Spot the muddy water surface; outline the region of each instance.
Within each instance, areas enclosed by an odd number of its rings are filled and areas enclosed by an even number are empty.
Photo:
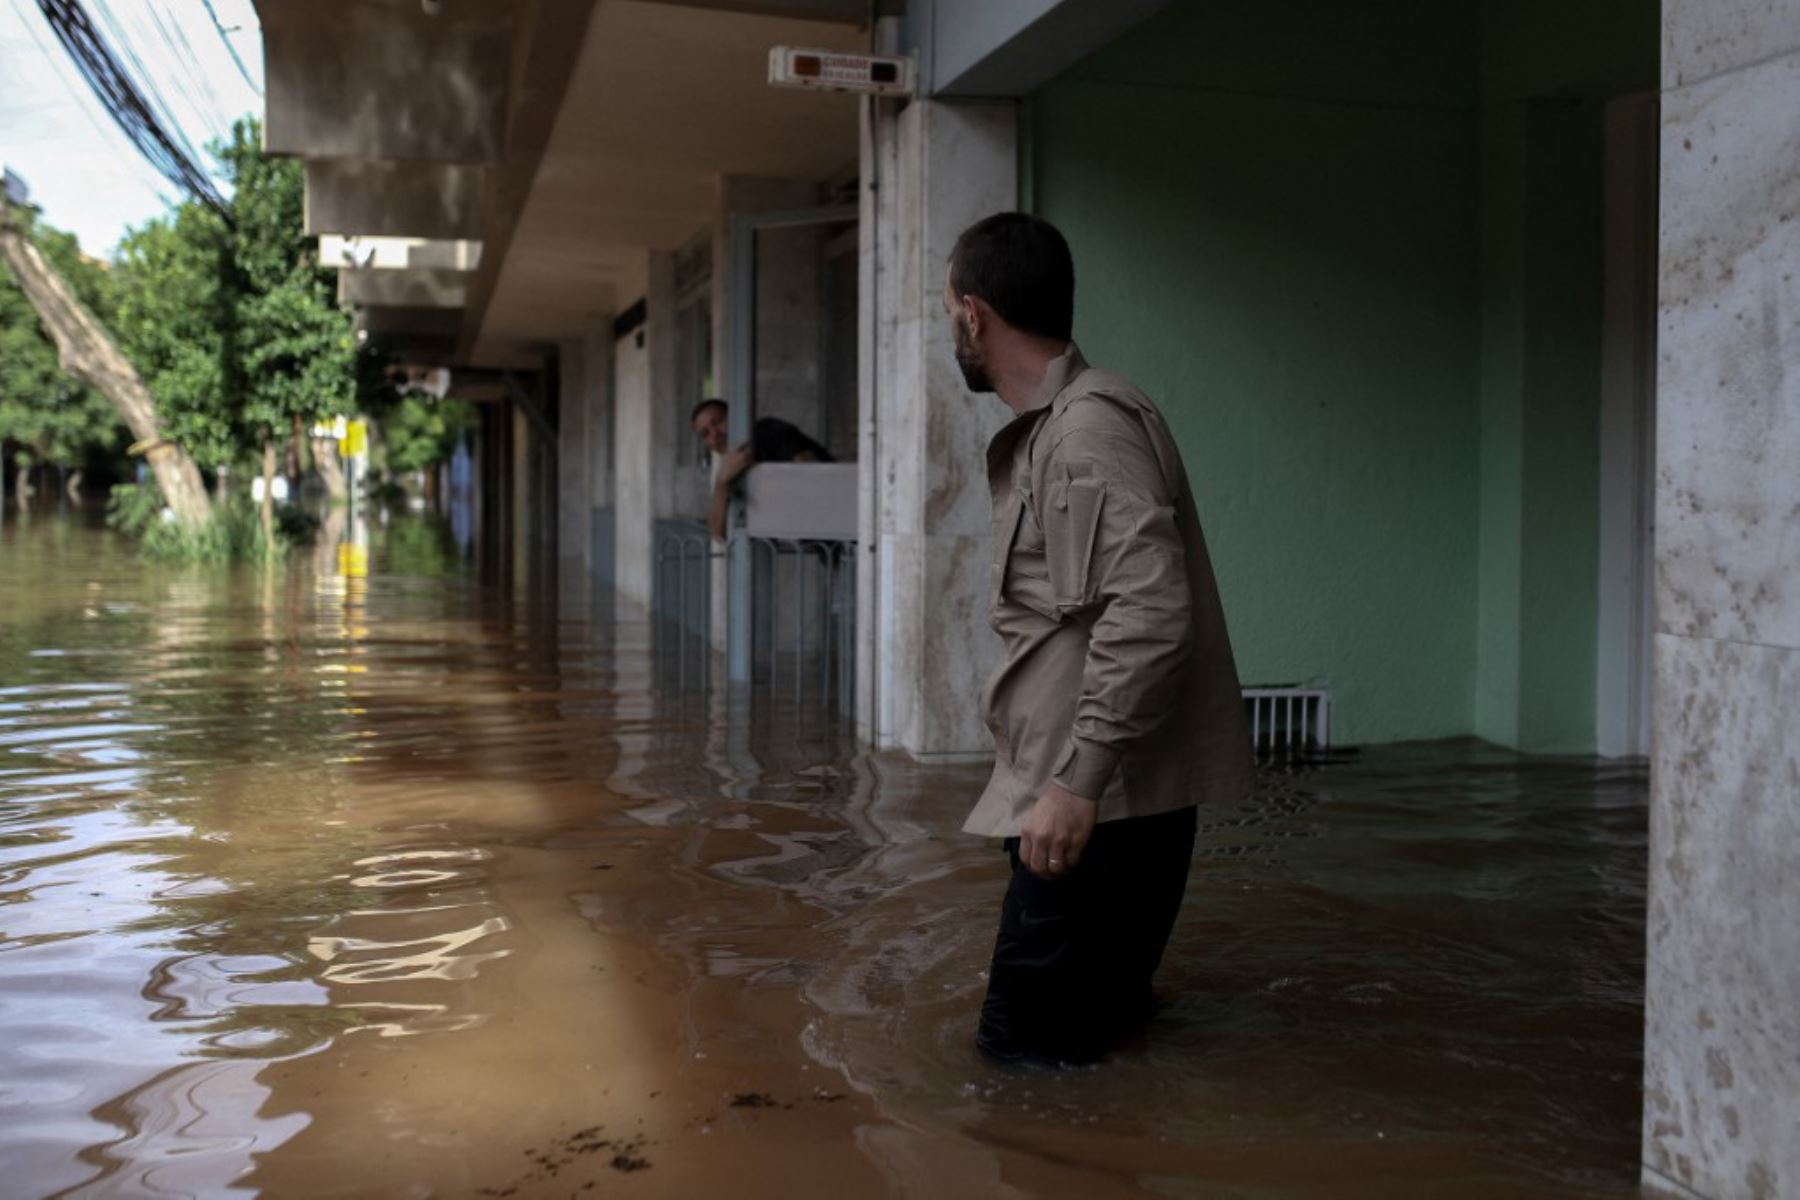
[[[331,553],[271,572],[150,569],[112,536],[79,522],[42,519],[0,525],[0,1188],[4,1196],[769,1196],[1618,1197],[1636,1194],[1645,779],[1634,769],[1519,760],[1470,743],[1383,749],[1352,765],[1266,778],[1254,805],[1206,815],[1189,900],[1161,978],[1166,1005],[1147,1037],[1099,1067],[1063,1073],[994,1069],[969,1049],[1004,869],[994,849],[955,832],[984,772],[860,753],[827,718],[799,706],[661,690],[647,626],[600,615],[587,598],[502,593],[473,581],[430,527],[401,523],[378,535],[368,578],[343,578]]]

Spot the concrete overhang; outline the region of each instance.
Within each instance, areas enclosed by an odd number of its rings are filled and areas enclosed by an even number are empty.
[[[460,329],[461,314],[457,310],[432,307],[381,306],[360,308],[355,313],[354,326],[358,333],[365,333],[372,338],[393,337],[405,335],[417,336],[454,337]]]
[[[403,270],[425,268],[472,272],[479,264],[482,244],[474,241],[387,237],[347,237],[339,235],[326,235],[319,239],[319,260],[322,266],[344,270]]]
[[[1033,91],[1168,5],[1172,0],[910,0],[909,22],[921,64],[921,90],[928,95],[976,97],[1021,97]]]
[[[655,0],[661,3],[740,14],[770,16],[792,19],[866,26],[870,13],[869,0]]]
[[[593,13],[539,154],[527,173],[509,143],[503,186],[490,192],[482,263],[471,288],[460,350],[466,361],[485,363],[492,348],[551,342],[590,331],[595,318],[640,298],[646,251],[677,248],[718,219],[720,177],[738,175],[821,181],[856,161],[858,150],[857,100],[852,96],[771,88],[766,84],[768,48],[790,43],[850,51],[867,47],[867,35],[846,21],[803,20],[658,0],[605,0]]]
[[[376,309],[403,308],[462,309],[467,299],[469,272],[426,268],[422,269],[340,269],[338,276],[338,295],[341,302],[356,306]]]
[[[485,172],[478,166],[336,159],[310,161],[305,164],[305,231],[310,235],[334,234],[459,239],[478,238],[481,234],[481,204]]]
[[[256,0],[263,33],[266,83],[265,148],[272,153],[313,158],[488,163],[501,159],[507,130],[509,87],[517,22],[528,7],[509,0],[450,0],[431,9],[417,0]],[[553,0],[541,0],[536,8],[554,7]]]

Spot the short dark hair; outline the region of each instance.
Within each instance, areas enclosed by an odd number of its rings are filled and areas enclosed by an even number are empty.
[[[716,407],[728,414],[728,405],[720,398],[707,398],[699,403],[691,412],[689,422],[690,426],[705,412],[711,408]]]
[[[1072,337],[1075,278],[1071,253],[1065,237],[1049,222],[1027,213],[1009,212],[989,216],[966,229],[957,239],[950,260],[950,284],[955,295],[981,297],[1009,324],[1026,333],[1063,342]]]

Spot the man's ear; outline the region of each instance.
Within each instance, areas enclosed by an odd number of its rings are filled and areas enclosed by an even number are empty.
[[[962,309],[971,340],[978,339],[982,331],[986,326],[990,316],[986,303],[977,297],[970,295],[962,297]]]

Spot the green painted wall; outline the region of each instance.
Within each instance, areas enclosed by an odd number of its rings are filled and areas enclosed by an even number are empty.
[[[1032,202],[1071,237],[1078,269],[1077,336],[1089,358],[1129,373],[1160,403],[1181,443],[1201,507],[1245,683],[1324,681],[1334,689],[1341,740],[1378,741],[1468,734],[1473,723],[1478,487],[1476,148],[1474,20],[1415,5],[1417,37],[1397,42],[1344,6],[1322,2],[1261,9],[1181,2],[1046,88],[1030,102]],[[1317,39],[1296,44],[1292,30],[1312,26]]]
[[[1585,71],[1618,90],[1639,41],[1593,55],[1587,45],[1628,18],[1648,30],[1654,83],[1655,4],[1596,3],[1574,47],[1539,36],[1553,7],[1394,2],[1378,9],[1307,0],[1274,7],[1182,0],[1026,100],[1022,162],[1026,202],[1069,234],[1078,267],[1077,337],[1091,359],[1130,373],[1160,402],[1181,442],[1201,505],[1246,683],[1320,681],[1332,686],[1343,741],[1382,741],[1470,734],[1536,749],[1579,750],[1592,746],[1599,330],[1599,105],[1569,95]]]
[[[1599,415],[1603,262],[1601,252],[1602,107],[1578,100],[1533,100],[1484,113],[1481,539],[1475,733],[1494,741],[1540,752],[1589,752],[1594,746],[1596,695]]]
[[[1659,25],[1656,5],[1645,0],[1591,0],[1578,6],[1547,0],[1512,0],[1483,7],[1480,38],[1481,488],[1475,733],[1497,742],[1539,752],[1590,753],[1595,745],[1600,366],[1602,352],[1604,97],[1656,89]]]

